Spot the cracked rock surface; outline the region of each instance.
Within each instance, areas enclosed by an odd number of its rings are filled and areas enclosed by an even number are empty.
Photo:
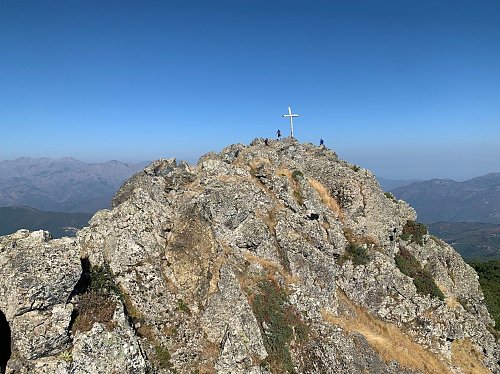
[[[415,211],[404,202],[386,197],[371,172],[340,160],[333,151],[288,139],[266,143],[258,138],[248,146],[237,144],[203,156],[195,167],[169,159],[159,159],[124,183],[113,199],[113,209],[98,212],[76,238],[51,240],[49,233],[22,231],[0,238],[0,308],[9,325],[12,337],[10,360],[5,364],[6,373],[429,373],[500,373],[498,344],[491,332],[494,324],[486,309],[476,274],[448,244],[427,235],[421,241],[400,237],[407,223],[416,219]],[[432,280],[441,293],[424,293],[415,278],[423,275]],[[402,253],[420,268],[415,276],[401,270]]]

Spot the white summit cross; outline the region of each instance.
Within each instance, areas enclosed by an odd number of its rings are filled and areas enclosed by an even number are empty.
[[[292,111],[290,106],[289,105],[288,110],[289,114],[286,114],[282,116],[285,117],[289,117],[290,119],[290,126],[291,136],[293,139],[293,117],[298,117],[298,114],[292,114]]]

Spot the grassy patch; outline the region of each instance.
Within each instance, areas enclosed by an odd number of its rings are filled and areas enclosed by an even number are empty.
[[[317,180],[310,178],[309,177],[308,181],[311,187],[313,187],[319,195],[323,203],[330,208],[333,212],[335,212],[342,222],[344,219],[344,215],[337,201],[331,195],[323,184]]]
[[[75,308],[73,316],[74,320],[71,326],[72,332],[81,331],[89,331],[95,322],[104,324],[108,330],[112,330],[115,326],[113,318],[116,307],[116,301],[115,296],[121,297],[121,293],[114,280],[114,278],[109,267],[93,266],[90,270],[89,283],[86,292],[81,295],[78,303]]]
[[[343,230],[344,235],[348,243],[344,253],[340,258],[340,264],[342,265],[346,260],[351,260],[355,266],[362,265],[366,265],[370,261],[370,257],[368,254],[368,248],[377,249],[377,243],[376,239],[370,236],[361,236],[354,233],[352,229],[348,227],[344,227]]]
[[[106,265],[104,266],[92,266],[90,274],[90,290],[100,294],[107,295],[114,294],[120,296],[120,290],[117,286],[115,282],[114,277],[109,267]]]
[[[500,331],[500,260],[485,261],[487,262],[472,261],[468,263],[475,269],[479,276],[479,282],[484,295],[486,304],[489,312],[494,320],[496,325],[495,327],[497,331]]]
[[[257,290],[251,297],[251,303],[252,309],[261,329],[263,340],[268,356],[261,365],[268,367],[272,373],[295,373],[290,351],[290,343],[294,340],[298,342],[302,342],[308,339],[309,333],[309,328],[302,320],[300,313],[290,304],[286,292],[270,279],[260,281],[257,285]]]
[[[158,345],[154,347],[155,351],[156,359],[160,367],[160,368],[173,370],[173,365],[171,362],[171,357],[170,353],[166,347],[159,345]]]
[[[303,177],[303,173],[298,170],[294,170],[292,173],[288,168],[280,167],[275,170],[276,175],[281,176],[286,176],[289,180],[293,191],[292,192],[294,198],[298,205],[303,205],[304,202],[300,187],[300,181]]]
[[[444,295],[435,282],[429,271],[423,269],[419,261],[407,250],[402,248],[395,256],[395,261],[397,266],[402,273],[412,278],[418,293],[424,295],[428,295],[439,298],[440,300],[444,300]]]
[[[77,315],[72,326],[73,335],[77,331],[89,331],[95,322],[104,324],[108,330],[112,330],[114,327],[113,318],[116,306],[116,302],[107,296],[94,291],[90,291],[82,295],[78,304],[75,309]]]
[[[352,243],[349,243],[345,250],[344,254],[340,258],[340,264],[343,264],[346,260],[351,260],[354,266],[363,265],[367,265],[370,259],[368,255],[367,250],[365,246]]]
[[[404,226],[400,237],[402,240],[409,241],[416,243],[423,246],[423,236],[427,234],[428,230],[426,225],[410,220],[408,220]]]
[[[294,198],[299,205],[303,205],[304,203],[303,195],[302,194],[300,184],[300,180],[304,178],[303,174],[302,172],[298,170],[294,170],[292,174],[291,173],[292,182],[293,194]]]
[[[468,339],[460,339],[453,342],[451,347],[452,355],[452,363],[457,366],[461,368],[464,373],[486,374],[491,372],[482,364],[482,360],[483,356],[474,346]]]
[[[327,311],[322,312],[323,319],[335,325],[340,326],[345,330],[349,332],[355,332],[364,336],[367,341],[382,358],[385,362],[389,363],[393,361],[397,362],[400,366],[409,370],[427,373],[450,373],[446,366],[433,354],[418,344],[411,338],[394,325],[382,321],[365,309],[355,304],[344,295],[341,291],[337,293],[339,301],[345,305],[348,309],[354,312],[354,316],[350,314],[335,316],[331,313]]]

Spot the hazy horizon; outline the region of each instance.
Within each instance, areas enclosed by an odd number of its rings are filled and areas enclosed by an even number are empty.
[[[277,128],[287,137],[289,130],[288,121],[282,117],[289,105],[299,116],[294,123],[297,140],[317,144],[320,138],[342,158],[390,179],[429,179],[437,177],[462,180],[500,170],[500,42],[500,2],[492,1],[459,2],[455,1],[311,1],[236,2],[216,0],[211,2],[115,1],[80,0],[40,2],[21,0],[0,2],[0,130],[0,160],[22,157],[74,157],[83,161],[112,160],[139,161],[173,157],[193,163],[203,154],[236,143],[247,144],[256,137],[274,138]]]
[[[420,162],[412,164],[412,167],[404,166],[416,160],[410,152],[407,159],[394,157],[390,150],[386,150],[386,154],[368,153],[360,154],[348,149],[340,150],[335,150],[340,157],[346,161],[357,165],[367,169],[374,173],[377,177],[393,180],[428,180],[437,178],[440,179],[452,179],[460,182],[487,174],[500,172],[500,167],[495,169],[493,161],[490,165],[483,166],[469,165],[475,167],[476,173],[472,172],[465,173],[461,167],[464,163],[455,164],[454,160],[432,159],[436,154],[429,154],[429,159],[424,161],[420,158]],[[0,162],[5,161],[12,161],[22,158],[27,158],[38,159],[42,158],[57,159],[72,158],[85,163],[103,163],[113,161],[118,161],[123,163],[132,164],[155,161],[160,158],[175,158],[179,161],[185,161],[192,165],[197,163],[198,159],[206,153],[214,151],[220,151],[221,149],[209,151],[189,157],[179,157],[172,153],[167,153],[151,159],[141,159],[137,158],[123,159],[79,158],[73,155],[59,156],[24,156],[7,159],[0,159]],[[429,172],[428,163],[437,163],[441,165],[447,165],[447,173],[443,174]],[[392,164],[387,163],[388,158],[391,160]],[[500,149],[497,156],[500,160]],[[389,172],[382,172],[389,169]],[[461,158],[465,158],[462,153]],[[456,153],[460,153],[459,149]]]

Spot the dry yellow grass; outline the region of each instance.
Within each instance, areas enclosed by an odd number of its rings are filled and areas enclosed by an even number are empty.
[[[211,342],[205,339],[202,344],[201,357],[201,362],[198,363],[198,367],[191,368],[190,372],[194,373],[198,372],[200,374],[215,374],[216,372],[214,367],[216,361],[220,354],[220,349],[219,345]]]
[[[464,374],[489,374],[490,372],[482,363],[482,354],[478,352],[470,340],[466,339],[461,339],[459,340],[455,340],[452,344],[452,363],[460,368]]]
[[[435,355],[418,344],[410,337],[404,333],[394,325],[384,322],[369,313],[366,309],[356,305],[349,300],[342,292],[337,292],[338,300],[356,315],[355,317],[344,315],[338,317],[327,311],[322,311],[323,319],[331,323],[339,326],[349,332],[355,332],[362,334],[375,351],[387,362],[394,361],[398,362],[401,367],[426,373],[452,373],[445,364],[438,359]]]
[[[457,308],[460,304],[455,298],[451,297],[447,297],[445,300],[446,303],[449,308],[453,309]]]
[[[254,170],[263,165],[270,164],[270,160],[266,158],[262,158],[258,157],[253,159],[249,162],[249,166],[250,166],[252,170]]]
[[[278,203],[272,207],[267,211],[263,211],[259,209],[255,209],[255,216],[264,222],[268,227],[271,233],[271,234],[275,235],[275,231],[278,221],[277,216],[278,212],[285,209],[285,207],[282,203]]]
[[[445,301],[447,305],[449,308],[453,309],[457,308],[460,304],[453,294],[451,294],[447,287],[442,283],[437,281],[435,281],[436,284],[445,296]]]
[[[326,188],[323,184],[317,180],[310,178],[309,177],[308,181],[312,188],[314,188],[321,198],[323,203],[330,208],[330,210],[336,213],[339,218],[343,221],[344,219],[344,215],[338,203],[330,194]]]
[[[298,277],[290,274],[279,264],[273,261],[268,260],[257,256],[250,253],[245,253],[244,255],[246,260],[251,263],[257,263],[263,267],[271,277],[274,273],[279,273],[288,285],[289,284],[298,283]]]
[[[283,167],[279,167],[275,170],[275,174],[279,176],[285,176],[289,178],[293,177],[292,176],[292,173],[290,169]]]

